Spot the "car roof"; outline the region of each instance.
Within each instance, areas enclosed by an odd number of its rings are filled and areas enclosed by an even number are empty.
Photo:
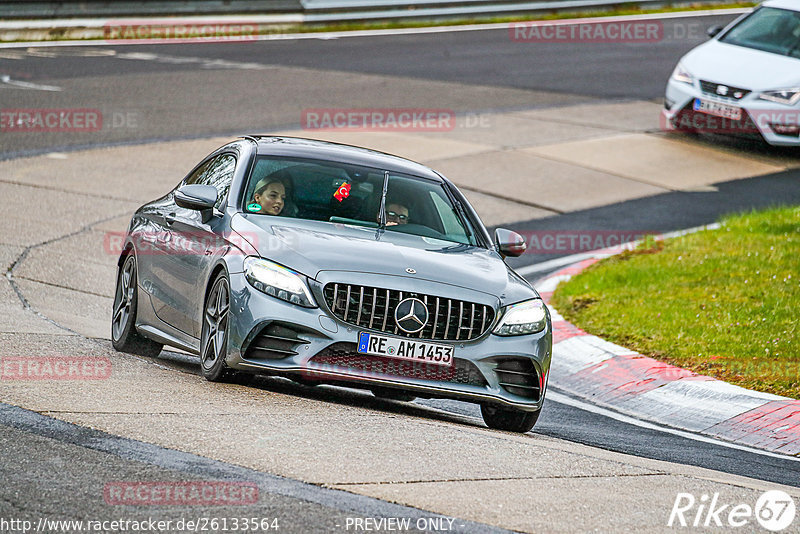
[[[766,0],[761,5],[765,7],[769,7],[786,9],[800,12],[800,2],[797,0]]]
[[[299,137],[264,135],[248,135],[243,137],[257,143],[257,155],[284,156],[332,161],[375,168],[420,176],[442,182],[442,177],[431,169],[423,165],[401,157],[361,147]]]

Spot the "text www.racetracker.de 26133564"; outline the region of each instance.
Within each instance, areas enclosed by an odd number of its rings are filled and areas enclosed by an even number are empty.
[[[278,531],[280,527],[279,519],[272,517],[200,517],[162,520],[149,517],[145,519],[83,520],[61,519],[41,517],[36,520],[7,518],[0,518],[0,532],[11,534],[37,532],[60,532],[67,533],[90,532],[121,532],[161,533],[206,532],[263,532]]]

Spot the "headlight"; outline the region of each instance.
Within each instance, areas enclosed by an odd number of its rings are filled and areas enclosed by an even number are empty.
[[[693,85],[694,81],[693,76],[685,69],[681,63],[678,63],[673,72],[671,78],[676,81]]]
[[[765,100],[782,104],[793,105],[800,101],[800,87],[796,87],[792,88],[770,91],[766,91],[759,94],[759,99]]]
[[[539,298],[512,305],[506,307],[500,321],[493,331],[493,333],[501,336],[509,336],[529,334],[540,332],[546,327],[547,319],[547,313],[544,302]]]
[[[267,260],[254,257],[247,257],[244,262],[246,279],[256,289],[274,297],[302,306],[312,308],[317,306],[306,282],[306,277],[292,270]]]

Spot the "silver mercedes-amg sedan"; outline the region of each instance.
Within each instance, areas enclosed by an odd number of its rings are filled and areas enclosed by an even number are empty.
[[[488,427],[525,433],[535,425],[544,400],[551,357],[552,333],[549,312],[534,288],[507,265],[503,258],[523,254],[526,242],[520,235],[500,228],[491,236],[461,192],[441,174],[409,160],[363,148],[289,137],[246,136],[220,148],[201,161],[170,193],[139,208],[132,217],[120,254],[112,319],[112,341],[116,350],[154,356],[167,344],[200,355],[203,375],[210,381],[241,380],[255,374],[287,377],[306,384],[334,384],[370,389],[375,395],[392,399],[445,398],[479,403]]]

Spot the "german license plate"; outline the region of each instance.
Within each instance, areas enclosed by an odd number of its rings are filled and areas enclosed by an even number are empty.
[[[446,366],[453,366],[454,350],[453,346],[408,339],[398,338],[360,332],[357,352],[367,354]]]
[[[694,100],[693,109],[696,111],[737,121],[741,119],[741,108],[697,98]]]

